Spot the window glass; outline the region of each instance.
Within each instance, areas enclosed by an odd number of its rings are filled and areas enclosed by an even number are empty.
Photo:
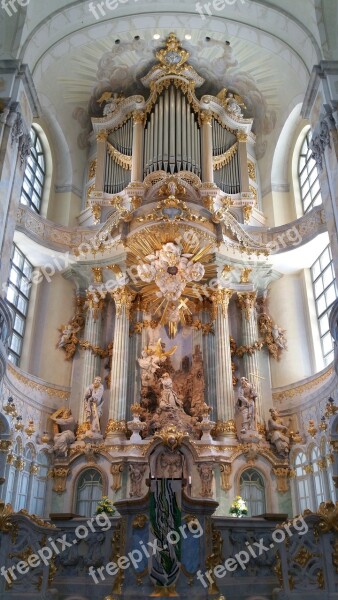
[[[9,360],[19,366],[22,347],[29,300],[30,295],[31,279],[33,271],[33,266],[14,243],[12,253],[11,264],[7,294],[7,300],[12,313],[14,326],[11,339],[9,345]]]
[[[326,365],[330,363],[333,359],[333,342],[329,328],[329,315],[333,304],[337,297],[337,285],[335,280],[335,276],[330,246],[328,245],[312,266],[311,270],[317,314],[319,325],[319,331],[323,356]]]
[[[320,192],[318,173],[317,167],[312,155],[310,147],[312,136],[311,131],[309,130],[302,145],[299,157],[298,168],[298,174],[301,197],[303,208],[303,213],[307,212],[316,206],[322,203]]]
[[[79,478],[77,486],[76,509],[77,514],[87,517],[91,517],[95,515],[96,508],[98,503],[101,499],[103,486],[102,477],[99,471],[95,469],[88,469],[83,472]]]
[[[32,208],[35,212],[40,213],[45,175],[45,163],[42,146],[40,140],[36,131],[33,126],[30,133],[32,142],[31,154],[27,162],[25,170],[23,184],[21,194],[21,203]]]
[[[248,510],[248,516],[260,515],[266,512],[265,493],[265,488],[262,476],[254,469],[247,469],[242,474],[240,480],[240,494],[247,504]]]

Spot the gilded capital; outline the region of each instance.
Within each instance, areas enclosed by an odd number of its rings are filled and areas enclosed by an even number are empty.
[[[111,292],[111,295],[115,303],[116,307],[116,316],[119,317],[122,315],[122,310],[124,306],[127,316],[129,317],[131,307],[133,301],[135,297],[135,293],[126,286],[122,286]]]
[[[91,310],[93,314],[94,320],[97,320],[99,313],[103,310],[105,303],[105,299],[107,292],[99,290],[88,290],[87,292],[86,305],[87,309]]]
[[[140,123],[144,125],[146,120],[146,116],[145,112],[141,111],[134,111],[132,115],[133,119],[133,122],[135,125]]]
[[[239,293],[238,291],[237,297],[239,306],[244,313],[245,315],[246,320],[249,320],[252,314],[252,312],[255,306],[257,296],[257,292],[247,292]]]
[[[94,282],[97,283],[102,283],[103,279],[103,272],[101,267],[94,267],[93,266],[92,271],[94,278]]]
[[[215,308],[220,305],[222,309],[222,313],[225,317],[227,314],[228,308],[230,300],[233,294],[233,290],[224,288],[219,288],[212,294],[211,299],[215,306]]]
[[[212,121],[212,113],[209,111],[201,111],[200,114],[200,119],[202,124],[205,125],[203,124],[211,125]]]
[[[242,132],[238,132],[237,134],[237,138],[238,142],[247,142],[248,138],[248,136],[247,134]]]
[[[97,143],[98,142],[102,142],[107,140],[108,135],[108,131],[104,129],[103,128],[96,136]]]
[[[106,429],[106,433],[105,431],[106,436],[110,434],[125,433],[127,432],[127,428],[126,423],[124,420],[120,421],[112,420],[114,419],[109,419]]]

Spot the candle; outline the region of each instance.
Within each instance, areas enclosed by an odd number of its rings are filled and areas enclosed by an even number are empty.
[[[189,485],[191,486],[192,482],[192,479],[190,475],[188,478]]]

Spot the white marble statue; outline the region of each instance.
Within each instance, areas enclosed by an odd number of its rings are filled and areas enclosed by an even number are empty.
[[[285,336],[285,331],[276,324],[274,324],[271,331],[274,341],[277,346],[282,349],[287,349],[287,342]]]
[[[257,431],[256,414],[256,407],[255,405],[257,397],[257,393],[253,385],[249,382],[247,378],[243,377],[240,379],[241,385],[239,389],[237,404],[237,407],[241,414],[241,433],[246,433],[250,431]]]
[[[97,376],[92,384],[88,386],[87,390],[86,390],[84,402],[85,402],[85,421],[90,424],[90,428],[88,433],[90,438],[93,434],[101,436],[100,419],[102,413],[103,403],[103,396],[104,388],[101,382],[101,377]]]
[[[53,451],[58,455],[62,455],[66,456],[69,447],[75,440],[75,436],[74,432],[76,424],[73,416],[70,409],[65,409],[59,417],[54,417],[54,414],[49,418],[58,425],[59,433],[54,434],[54,444]]]
[[[141,370],[141,380],[142,386],[147,386],[153,379],[154,374],[159,367],[162,361],[160,357],[153,354],[148,353],[147,349],[144,349],[141,354],[141,357],[137,359]]]
[[[273,408],[269,411],[271,416],[268,421],[268,432],[267,437],[271,443],[275,448],[278,454],[285,457],[289,454],[290,446],[290,440],[288,428],[284,425],[281,419],[277,410]]]
[[[160,380],[162,387],[162,392],[160,398],[159,405],[160,409],[165,410],[175,409],[178,408],[182,408],[183,404],[176,393],[173,389],[173,383],[170,377],[169,373],[164,373]]]

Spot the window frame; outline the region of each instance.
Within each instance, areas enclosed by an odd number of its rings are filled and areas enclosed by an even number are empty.
[[[240,495],[246,503],[248,508],[248,516],[255,516],[266,513],[267,500],[266,497],[266,487],[265,480],[261,472],[257,469],[250,467],[243,470],[240,475],[239,480]],[[247,488],[252,488],[261,489],[262,493],[262,499],[255,499],[251,500],[251,498],[248,500],[243,493],[243,488],[245,483],[247,484]],[[253,504],[262,503],[262,509],[258,512],[252,511]],[[261,481],[261,485],[259,486],[251,479],[253,476],[257,476],[257,478]],[[244,481],[243,478],[245,475],[250,477],[250,481]]]
[[[316,163],[312,156],[311,144],[312,136],[311,129],[308,129],[302,142],[298,157],[297,171],[301,202],[303,213],[304,215],[313,209],[314,207],[322,204],[321,190],[320,188],[319,175]],[[301,167],[302,160],[305,161],[303,166]],[[307,203],[307,199],[311,199],[308,205]],[[304,191],[307,187],[308,184],[308,190],[304,193]],[[306,175],[304,179],[302,177]]]
[[[46,158],[45,153],[41,139],[37,130],[32,125],[30,132],[32,143],[30,156],[27,161],[25,169],[20,199],[20,203],[32,209],[38,214],[40,214],[43,199],[44,187],[46,176]]]
[[[10,266],[10,271],[8,281],[8,287],[6,297],[13,319],[13,329],[8,348],[8,356],[10,361],[19,366],[22,351],[29,305],[31,286],[31,279],[34,271],[34,267],[23,252],[18,247],[14,242],[13,245]],[[24,322],[21,331],[17,328],[16,323],[17,319]],[[20,346],[19,350],[15,349],[13,342],[15,339],[19,339]],[[16,252],[20,257],[20,264],[15,264],[15,258]],[[24,312],[19,306],[20,299],[22,302],[22,307],[25,306]],[[29,276],[25,272],[25,267],[28,265]],[[13,300],[11,298],[13,292]]]
[[[310,268],[313,291],[317,317],[319,335],[320,339],[323,359],[326,366],[332,362],[334,353],[334,343],[330,332],[329,321],[329,315],[333,305],[338,296],[337,283],[335,277],[332,254],[330,244],[328,244],[311,266]],[[329,305],[327,302],[327,297],[328,291],[333,287],[336,294]],[[324,345],[328,335],[331,342],[331,349],[327,352]],[[322,333],[321,324],[325,318],[327,322],[327,328]],[[324,281],[329,271],[331,275],[329,283]],[[327,252],[328,260],[325,264],[322,260]],[[321,305],[324,300],[325,304],[325,309],[321,309]]]

